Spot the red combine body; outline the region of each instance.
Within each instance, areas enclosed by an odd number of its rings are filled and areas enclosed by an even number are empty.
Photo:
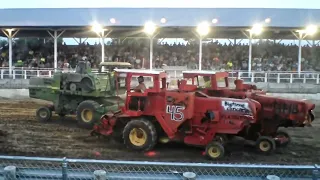
[[[243,136],[251,140],[256,140],[261,136],[269,136],[274,138],[279,145],[287,145],[290,141],[289,135],[283,131],[278,131],[278,127],[303,127],[310,124],[315,119],[313,112],[315,105],[306,101],[289,99],[279,97],[269,96],[262,90],[257,89],[256,85],[244,84],[242,80],[238,79],[234,80],[236,88],[232,90],[229,86],[229,80],[227,72],[197,71],[184,71],[183,74],[184,80],[178,82],[179,87],[183,83],[190,87],[197,86],[197,88],[193,88],[192,91],[200,91],[212,97],[225,97],[242,99],[246,99],[248,98],[257,101],[261,106],[261,111],[258,111],[258,122],[251,124],[250,130],[245,134]],[[199,81],[199,77],[203,77],[207,87],[200,87]],[[270,151],[275,150],[266,148],[265,151]],[[189,85],[186,81],[191,79]],[[218,81],[222,79],[222,83]],[[273,145],[276,142],[272,142]]]
[[[115,69],[115,76],[125,77],[127,93],[126,102],[119,112],[104,115],[101,119],[101,123],[95,126],[91,134],[108,136],[111,135],[117,139],[122,141],[129,149],[145,151],[153,149],[158,141],[180,141],[190,145],[205,147],[207,156],[213,159],[221,158],[224,154],[224,146],[227,140],[227,136],[238,135],[246,131],[250,124],[256,123],[257,116],[257,112],[260,108],[258,103],[252,100],[246,99],[239,99],[216,97],[211,97],[201,92],[186,92],[183,85],[179,89],[171,90],[167,90],[166,81],[167,76],[164,72],[152,71],[121,69]],[[141,76],[153,78],[151,87],[147,88],[142,92],[135,92],[131,85],[132,78],[139,76],[141,81]]]

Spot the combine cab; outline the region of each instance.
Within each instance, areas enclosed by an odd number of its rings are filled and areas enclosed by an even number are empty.
[[[38,120],[42,121],[46,121],[50,120],[53,111],[54,112],[62,117],[69,114],[76,114],[79,125],[84,127],[92,128],[94,123],[99,120],[102,115],[109,110],[116,109],[116,105],[119,99],[115,94],[116,86],[112,70],[116,67],[126,68],[130,68],[132,64],[117,62],[105,62],[99,65],[100,67],[105,66],[107,70],[106,72],[92,73],[90,66],[86,61],[82,61],[77,65],[76,72],[58,72],[54,73],[53,77],[41,77],[31,78],[29,84],[29,96],[32,98],[50,101],[53,102],[53,105],[42,107],[38,109],[36,113]]]
[[[212,97],[200,92],[185,92],[186,86],[180,86],[180,88],[175,90],[167,90],[166,81],[167,75],[163,72],[153,71],[117,69],[114,74],[118,77],[125,77],[126,81],[127,95],[125,105],[120,108],[121,110],[117,112],[106,114],[102,117],[100,124],[95,125],[92,135],[112,136],[116,139],[124,143],[129,149],[141,151],[147,151],[153,149],[159,140],[163,142],[174,141],[179,141],[189,145],[204,147],[206,150],[206,155],[212,159],[217,159],[224,156],[224,146],[230,136],[234,136],[246,131],[250,124],[256,123],[259,107],[256,102],[248,99],[236,99],[230,98]],[[153,83],[142,92],[138,92],[131,84],[132,78],[151,77]],[[264,140],[263,136],[260,140]]]
[[[197,86],[192,89],[186,90],[189,92],[200,91],[212,97],[225,97],[241,99],[249,99],[254,100],[261,105],[261,109],[258,113],[258,122],[251,124],[249,131],[242,135],[247,139],[256,141],[260,136],[268,136],[273,138],[275,142],[269,142],[269,145],[276,144],[284,146],[290,142],[290,137],[285,131],[278,131],[278,127],[303,127],[306,125],[310,125],[315,118],[312,112],[316,105],[303,100],[295,100],[278,97],[269,96],[262,90],[257,89],[256,85],[244,84],[242,80],[238,79],[234,81],[235,85],[235,89],[230,88],[229,85],[228,72],[196,71],[184,71],[183,74],[184,80],[178,82],[179,87],[183,84],[189,84],[192,86]],[[261,151],[274,151],[275,146],[267,146],[272,148],[265,148],[265,150],[261,149]],[[200,78],[204,80],[201,82]]]

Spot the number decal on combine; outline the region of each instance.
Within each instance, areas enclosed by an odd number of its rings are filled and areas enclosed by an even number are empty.
[[[182,121],[184,119],[184,115],[182,111],[183,109],[184,111],[184,107],[182,106],[171,105],[167,105],[166,109],[166,113],[170,114],[171,116],[171,120],[176,121]]]

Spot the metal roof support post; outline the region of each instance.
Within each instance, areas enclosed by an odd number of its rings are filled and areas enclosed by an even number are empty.
[[[12,35],[12,31],[8,31],[9,36],[8,37],[9,51],[9,76],[12,77],[12,38],[13,40]]]
[[[252,43],[253,35],[252,31],[249,31],[249,35],[245,32],[243,30],[242,32],[249,40],[249,48],[248,63],[248,77],[252,76],[251,75],[251,68],[252,52]],[[239,44],[241,42],[240,40]]]
[[[56,72],[58,68],[57,66],[58,50],[57,43],[57,39],[66,31],[64,30],[60,33],[58,35],[58,31],[56,30],[55,30],[53,35],[50,31],[47,31],[50,36],[54,39],[54,68],[55,72]]]
[[[151,36],[150,39],[150,58],[149,56],[150,60],[150,64],[149,67],[150,65],[150,70],[152,70],[153,64],[153,42],[154,36]]]
[[[152,35],[148,35],[150,42],[150,48],[149,46],[150,50],[149,61],[150,59],[149,64],[150,62],[149,66],[150,70],[152,70],[153,64],[153,45],[154,39],[159,33],[158,31],[156,34]]]
[[[249,36],[249,55],[248,59],[249,57],[248,62],[248,71],[250,77],[251,69],[252,53],[252,34],[250,31]]]
[[[15,29],[6,29],[1,31],[6,35],[8,39],[9,49],[9,76],[12,77],[12,40],[19,31],[18,29],[15,33],[14,30]]]
[[[101,36],[98,32],[99,37],[100,35],[101,41],[101,62],[104,62],[105,58],[105,38],[113,31],[111,30],[107,33],[105,34],[106,29],[103,29],[101,32]],[[101,68],[102,73],[103,71],[104,73],[105,68],[103,65]]]
[[[101,58],[101,63],[103,63],[105,59],[105,33],[104,35],[105,31],[104,29],[101,33],[102,33],[101,36],[101,56],[102,60]],[[104,72],[104,68],[105,69],[103,65],[102,67],[102,72]]]
[[[200,35],[199,40],[199,69],[201,72],[202,68],[202,38]]]
[[[299,41],[298,45],[299,43],[298,48],[298,73],[300,77],[301,69],[301,65],[302,51],[302,43],[301,45],[302,40],[303,36],[302,38],[302,33],[299,33],[299,38],[298,39]]]
[[[293,35],[298,39],[298,45],[299,43],[298,50],[298,74],[300,78],[301,71],[301,67],[302,51],[302,41],[307,35],[306,33],[305,36],[303,31],[298,31],[296,35],[296,33],[292,31]]]

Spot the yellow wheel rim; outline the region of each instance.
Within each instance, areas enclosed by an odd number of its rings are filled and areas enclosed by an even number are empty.
[[[147,139],[147,134],[143,129],[139,128],[134,128],[130,131],[129,136],[129,138],[131,143],[136,146],[142,146],[146,143]]]
[[[40,117],[42,118],[46,118],[47,116],[47,112],[45,111],[41,111],[39,114]]]
[[[264,151],[265,152],[269,150],[270,150],[271,146],[270,143],[267,142],[267,141],[264,141],[260,142],[259,146],[260,150]]]
[[[221,154],[221,152],[219,148],[215,147],[210,147],[208,150],[208,155],[213,158],[216,158],[220,156]]]
[[[92,110],[86,109],[84,109],[81,113],[81,117],[84,122],[88,122],[92,121],[93,117],[93,113]]]

